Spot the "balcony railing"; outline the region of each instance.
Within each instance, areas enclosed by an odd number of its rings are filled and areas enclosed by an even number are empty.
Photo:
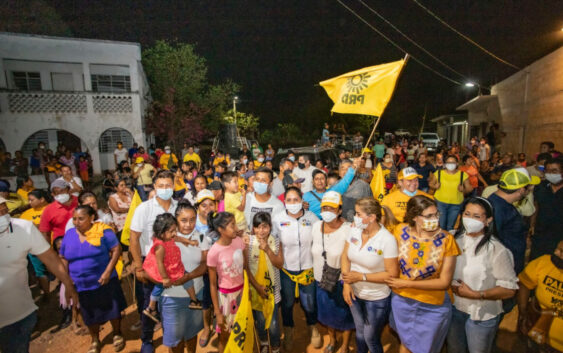
[[[88,113],[88,106],[91,106],[92,112],[98,114],[110,114],[114,113],[121,114],[133,113],[133,109],[132,94],[126,94],[100,93],[90,92],[8,92],[2,93],[7,99],[8,111],[12,113]]]

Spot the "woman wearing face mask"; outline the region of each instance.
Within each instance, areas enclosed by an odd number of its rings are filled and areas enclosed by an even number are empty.
[[[514,296],[518,287],[516,274],[513,269],[514,265],[511,253],[495,236],[495,226],[493,220],[493,209],[488,200],[480,197],[472,197],[464,203],[461,213],[462,221],[456,237],[457,246],[462,250],[462,254],[457,257],[452,288],[455,300],[452,310],[452,321],[448,331],[447,342],[448,353],[479,353],[491,352],[502,315],[502,300],[510,298]]]
[[[399,251],[399,258],[400,269],[399,278],[390,278],[385,281],[392,289],[390,326],[399,336],[401,342],[400,353],[413,352],[421,352],[436,353],[441,351],[451,320],[452,300],[447,290],[450,286],[455,268],[456,257],[461,253],[452,235],[439,227],[439,213],[435,202],[430,198],[420,195],[412,198],[408,201],[404,223],[397,226],[394,232]]]
[[[344,282],[343,296],[345,301],[350,305],[356,329],[356,340],[358,353],[382,353],[381,335],[384,327],[387,322],[390,309],[390,299],[391,291],[384,280],[393,277],[398,277],[399,272],[397,243],[394,237],[382,224],[383,209],[374,198],[365,198],[357,201],[355,206],[354,229],[347,235],[345,246],[342,255],[342,278]]]
[[[458,170],[458,158],[453,155],[448,155],[445,160],[445,170],[438,170],[432,174],[429,180],[430,187],[435,190],[434,196],[437,202],[437,206],[440,213],[440,227],[445,230],[453,230],[465,195],[472,192],[473,188],[469,180],[467,173]]]
[[[337,351],[337,333],[342,336],[342,348],[340,352],[347,353],[351,331],[354,327],[354,323],[350,309],[342,297],[343,286],[339,277],[330,276],[339,273],[341,266],[341,258],[347,238],[352,230],[351,225],[341,217],[342,199],[340,194],[334,191],[327,191],[323,196],[321,203],[321,214],[323,220],[314,224],[312,229],[313,243],[311,249],[316,290],[317,309],[319,322],[328,328],[329,342],[325,349],[325,353],[332,353]],[[331,273],[325,272],[326,266],[336,270]]]
[[[520,333],[528,337],[528,352],[554,353],[563,351],[563,324],[562,307],[563,297],[560,289],[563,282],[563,240],[558,243],[553,253],[544,255],[530,262],[519,275],[518,307],[519,311],[518,326]],[[530,300],[531,290],[534,290],[534,295]]]
[[[293,329],[294,325],[293,314],[294,298],[299,297],[302,308],[305,312],[306,320],[311,332],[311,342],[315,348],[320,348],[322,344],[322,338],[316,327],[317,319],[316,294],[313,273],[313,258],[311,253],[313,224],[318,221],[316,215],[309,211],[304,210],[301,190],[295,187],[289,187],[285,192],[285,210],[278,212],[273,216],[272,221],[274,232],[280,240],[284,257],[284,265],[280,273],[281,281],[281,293],[282,297],[281,308],[284,331],[284,347],[286,351],[292,351],[293,343]]]
[[[387,190],[391,190],[397,182],[397,170],[392,158],[390,154],[386,153],[384,156],[383,162],[381,162],[381,165],[385,179],[386,187]]]

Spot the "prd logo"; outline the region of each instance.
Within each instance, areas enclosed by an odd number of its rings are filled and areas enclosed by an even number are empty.
[[[349,104],[353,105],[358,104],[364,104],[364,100],[365,96],[360,94],[364,89],[368,87],[368,80],[370,75],[366,73],[355,75],[347,80],[346,85],[348,93],[344,94],[341,99],[343,104]]]

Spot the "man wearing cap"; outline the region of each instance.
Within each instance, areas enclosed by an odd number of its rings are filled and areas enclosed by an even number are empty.
[[[419,185],[419,179],[423,177],[417,173],[415,169],[411,167],[408,167],[401,170],[398,174],[398,182],[399,188],[385,196],[380,204],[389,208],[397,220],[402,223],[405,215],[408,201],[413,197],[417,195],[423,195],[432,199],[434,197],[418,189]]]
[[[175,154],[171,152],[171,150],[170,146],[165,146],[164,151],[164,153],[160,156],[159,163],[162,169],[164,170],[168,170],[173,166],[177,166],[178,162],[178,160]]]
[[[293,171],[297,178],[303,178],[304,180],[301,187],[301,191],[304,193],[308,192],[312,190],[312,172],[317,169],[311,165],[310,159],[308,155],[303,154],[298,157],[298,164],[297,168],[294,168]]]
[[[295,174],[290,171],[292,170],[285,170],[283,179],[282,183],[284,188],[284,193],[280,194],[277,198],[284,203],[285,203],[285,190],[286,190],[290,187],[295,187],[301,190],[302,184],[305,180],[304,178],[298,178]]]
[[[283,180],[285,176],[285,171],[289,170],[290,171],[294,170],[294,164],[291,160],[287,158],[283,158],[280,162],[279,167],[279,172],[276,178],[272,181],[271,192],[275,197],[278,197],[284,193],[285,189],[283,184]]]
[[[524,222],[523,218],[513,204],[514,203],[523,199],[532,191],[534,185],[540,184],[541,179],[535,176],[530,177],[526,169],[520,167],[507,170],[501,175],[498,186],[498,191],[488,197],[493,207],[494,213],[494,220],[497,230],[497,236],[501,243],[510,250],[514,258],[514,268],[516,273],[520,273],[524,268],[526,245],[528,231],[528,227]]]
[[[137,157],[135,160],[135,164],[133,168],[133,172],[132,176],[136,181],[137,186],[136,187],[140,197],[142,201],[146,201],[149,193],[152,189],[152,178],[155,171],[154,167],[150,164],[146,163],[143,157]]]
[[[10,219],[6,199],[0,196],[0,352],[28,352],[31,333],[37,321],[37,307],[34,302],[28,285],[27,254],[35,255],[66,287],[65,295],[68,303],[72,299],[74,303],[78,303],[78,297],[73,284],[66,270],[57,253],[51,249],[49,244],[42,236],[32,222],[20,219]]]

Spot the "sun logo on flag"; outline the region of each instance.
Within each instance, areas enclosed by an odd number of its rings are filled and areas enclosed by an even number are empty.
[[[370,75],[366,73],[361,73],[363,74],[356,75],[352,77],[347,80],[346,85],[348,89],[348,92],[352,92],[353,93],[358,94],[364,89],[369,86],[367,82],[370,76]]]

